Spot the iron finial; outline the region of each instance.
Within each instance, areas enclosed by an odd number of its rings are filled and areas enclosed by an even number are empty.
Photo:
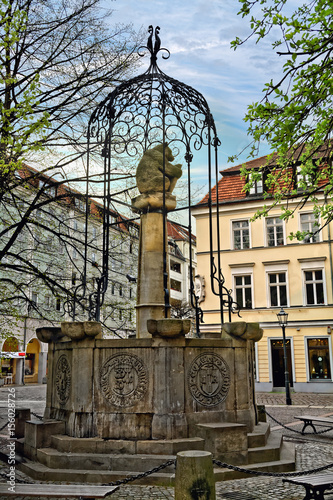
[[[157,54],[159,51],[163,51],[167,52],[167,55],[162,55],[162,59],[168,59],[170,55],[169,50],[165,48],[161,48],[161,41],[159,36],[160,28],[159,26],[156,26],[155,31],[153,26],[151,24],[148,28],[149,37],[148,38],[146,47],[140,47],[139,50],[144,48],[148,49],[151,55],[151,65],[156,67]],[[145,55],[139,52],[138,52],[138,53],[141,56]],[[154,37],[154,44],[153,41],[153,35]]]

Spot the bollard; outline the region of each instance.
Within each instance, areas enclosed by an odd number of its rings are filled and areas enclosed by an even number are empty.
[[[175,500],[216,500],[214,471],[213,473],[212,453],[198,450],[190,450],[177,453],[177,459],[175,481]]]
[[[26,408],[20,408],[22,409],[17,408],[15,411],[15,437],[18,438],[23,438],[25,435],[25,424],[28,419],[29,421],[31,416],[30,412],[30,409]]]

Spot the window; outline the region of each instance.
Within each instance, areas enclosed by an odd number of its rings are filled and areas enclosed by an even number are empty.
[[[119,309],[119,320],[122,320],[122,311],[123,310]]]
[[[78,222],[79,221],[75,220],[73,222],[73,228],[76,232],[78,229]]]
[[[95,227],[93,227],[92,231],[93,239],[96,239],[97,235],[97,228]]]
[[[45,296],[45,307],[46,309],[50,309],[51,307],[51,297],[49,296]]]
[[[96,263],[96,253],[94,252],[92,252],[92,258],[91,256],[92,263]]]
[[[129,297],[131,300],[132,296],[132,288],[129,288]]]
[[[283,222],[280,218],[276,217],[278,218],[270,218],[266,219],[266,227],[267,241],[267,245],[270,247],[284,245],[284,233]]]
[[[286,273],[284,272],[282,273],[272,273],[268,274],[269,287],[270,307],[283,306],[287,306],[287,292],[286,277]]]
[[[246,249],[250,247],[249,228],[249,222],[248,220],[244,220],[242,221],[233,221],[232,223],[233,241],[233,245],[234,249]]]
[[[60,311],[61,307],[61,300],[58,296],[56,299],[56,310],[59,311]]]
[[[302,173],[302,168],[301,166],[297,166],[296,177],[296,184],[297,190],[306,190],[308,186],[311,182],[311,178],[309,174],[306,174]]]
[[[306,243],[311,243],[320,241],[319,240],[319,232],[315,232],[318,231],[319,227],[319,222],[315,215],[312,213],[308,213],[304,214],[300,214],[300,220],[301,232],[306,231],[310,233],[315,233],[306,235],[303,241]]]
[[[262,194],[263,192],[263,182],[262,173],[261,176],[259,179],[253,180],[254,177],[258,175],[258,173],[255,174],[255,176],[251,173],[250,173],[248,178],[249,182],[251,182],[253,183],[251,187],[250,186],[249,194],[251,195],[255,195]]]
[[[36,306],[37,306],[38,300],[38,294],[34,292],[32,292],[31,299],[32,304]]]
[[[111,286],[111,292],[113,296],[115,293],[115,285],[113,282]]]
[[[174,279],[171,279],[170,281],[170,285],[171,289],[177,291],[177,292],[181,292],[182,290],[182,286],[181,282],[178,281]]]
[[[324,292],[323,269],[319,269],[317,270],[304,270],[304,279],[305,293],[306,305],[312,305],[323,304],[325,303]]]
[[[76,281],[77,277],[76,272],[72,272],[72,275],[71,282],[74,287],[76,285]]]
[[[81,211],[85,212],[86,208],[86,204],[84,200],[77,198],[75,198],[75,206]]]
[[[170,261],[170,267],[171,271],[178,272],[176,273],[181,273],[181,264],[175,261],[171,260]]]
[[[309,380],[322,380],[331,379],[330,355],[329,354],[329,342],[328,338],[315,338],[309,339],[308,337],[307,342],[308,357],[309,371]]]
[[[122,296],[123,294],[123,289],[122,285],[119,285],[119,296]]]
[[[46,189],[45,190],[45,194],[51,197],[55,197],[56,193],[56,189],[55,186],[51,186]]]
[[[77,259],[77,257],[78,257],[76,248],[73,248],[73,255],[72,253],[73,259]]]
[[[234,285],[235,291],[235,296],[237,304],[242,308],[248,309],[252,309],[252,292],[251,275],[246,275],[244,276],[235,276],[234,279],[235,287]]]

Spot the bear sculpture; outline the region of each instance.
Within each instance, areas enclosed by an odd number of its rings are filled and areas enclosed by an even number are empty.
[[[178,164],[173,165],[171,162],[175,159],[169,146],[165,143],[166,145],[160,144],[151,149],[148,149],[144,154],[137,168],[136,175],[137,186],[141,194],[150,193],[163,192],[163,147],[165,151],[165,191],[171,194],[175,186],[177,181],[182,176],[182,166]]]

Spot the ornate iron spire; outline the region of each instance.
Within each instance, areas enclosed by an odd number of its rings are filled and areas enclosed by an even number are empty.
[[[155,31],[151,24],[148,29],[149,36],[147,42],[147,46],[141,46],[138,50],[138,55],[142,58],[145,54],[140,52],[141,49],[146,49],[150,52],[151,56],[150,63],[150,67],[148,71],[158,68],[157,63],[157,55],[159,51],[164,51],[168,54],[162,54],[162,59],[167,59],[171,56],[169,50],[165,48],[161,48],[161,40],[159,36],[160,27],[156,25]],[[155,40],[153,44],[153,35]]]

